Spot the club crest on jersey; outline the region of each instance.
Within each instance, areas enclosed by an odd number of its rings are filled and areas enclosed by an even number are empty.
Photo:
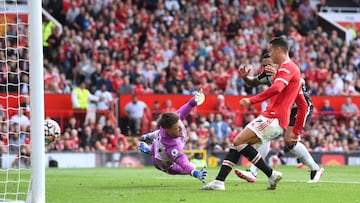
[[[171,152],[171,153],[173,157],[177,157],[178,153],[179,153],[177,149],[173,149]]]

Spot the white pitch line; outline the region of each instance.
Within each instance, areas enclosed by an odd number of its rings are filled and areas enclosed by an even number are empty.
[[[360,181],[340,181],[324,180],[325,181],[321,180],[320,179],[319,183],[330,183],[347,184],[360,184]],[[179,176],[177,177],[171,176],[171,178],[169,177],[154,177],[154,179],[175,179],[187,181],[189,180],[184,178],[185,177]],[[282,179],[281,182],[292,182],[307,183],[307,179],[306,181],[300,180],[293,180],[285,179],[287,180]],[[226,180],[239,180],[241,182],[246,183],[246,182],[239,179],[233,178],[229,178]],[[309,185],[313,184],[317,184],[315,183],[309,183]],[[264,181],[265,183],[265,180]]]

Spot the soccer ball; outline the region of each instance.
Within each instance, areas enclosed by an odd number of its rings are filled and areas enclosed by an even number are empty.
[[[61,134],[61,130],[59,124],[55,121],[51,119],[46,119],[44,123],[44,128],[45,144],[49,144],[54,142],[58,139],[59,139]]]

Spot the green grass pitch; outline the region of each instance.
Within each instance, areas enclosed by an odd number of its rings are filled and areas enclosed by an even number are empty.
[[[360,203],[360,167],[325,167],[325,172],[319,183],[314,184],[310,184],[306,182],[309,176],[308,170],[298,169],[293,166],[281,166],[277,169],[283,173],[283,179],[278,185],[277,189],[273,191],[266,190],[267,182],[267,178],[262,174],[258,174],[258,181],[255,183],[248,183],[237,178],[233,172],[230,173],[226,182],[226,191],[203,191],[198,189],[204,184],[192,177],[186,175],[182,176],[178,175],[174,176],[168,175],[159,171],[152,167],[138,168],[104,168],[82,169],[46,169],[46,202],[51,203],[169,203],[173,202],[190,203],[212,203],[249,202],[254,203],[258,202],[275,203],[279,203],[283,202],[290,203],[322,203],[342,202],[345,203]],[[214,179],[217,173],[219,168],[208,168],[208,182]]]

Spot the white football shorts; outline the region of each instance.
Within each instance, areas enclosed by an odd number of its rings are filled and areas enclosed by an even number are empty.
[[[275,138],[283,134],[284,133],[284,129],[279,125],[279,120],[276,118],[268,118],[261,115],[260,115],[252,121],[245,127],[247,127],[251,130],[261,139],[262,143],[273,140]]]

